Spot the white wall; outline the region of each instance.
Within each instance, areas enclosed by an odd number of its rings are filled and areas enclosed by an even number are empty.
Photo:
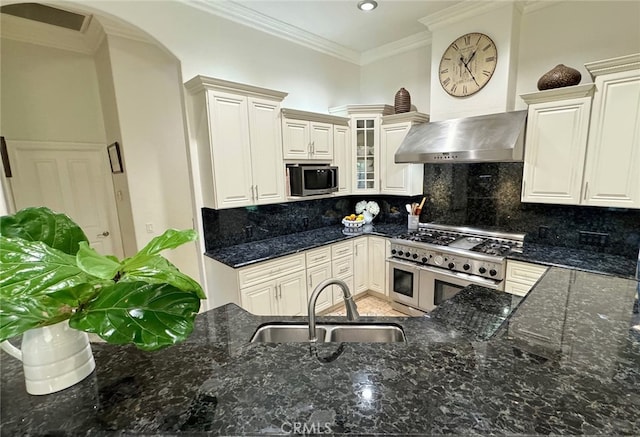
[[[515,109],[526,109],[526,105],[518,95],[538,90],[536,84],[540,76],[561,62],[582,72],[582,83],[590,83],[591,79],[583,63],[640,52],[640,1],[575,1],[555,3],[537,10],[525,11],[521,18],[515,88],[507,103]],[[385,59],[363,66],[361,72],[361,100],[369,102],[392,103],[395,92],[401,85],[408,89],[412,96],[416,95],[418,110],[432,114],[438,111],[440,103],[432,99],[430,87],[430,75],[424,75],[425,69],[430,68],[432,61],[437,69],[443,48],[432,46],[430,53],[431,58],[421,59],[421,55],[417,50]],[[495,78],[478,95],[484,94],[493,99],[492,87],[497,83]],[[460,35],[469,31],[482,31],[474,26],[473,28],[458,29]],[[432,101],[425,111],[421,104],[424,100]],[[434,85],[440,87],[435,76]]]
[[[2,45],[0,68],[0,122],[2,133],[7,140],[38,140],[105,143],[105,134],[99,94],[97,77],[92,56],[19,42],[2,38],[0,41]]]
[[[78,8],[92,8],[122,19],[148,33],[181,61],[182,75],[185,81],[198,74],[288,92],[288,96],[283,103],[284,107],[327,113],[328,108],[358,101],[359,95],[360,67],[355,65],[218,17],[176,1],[93,1],[89,3],[78,2]]]
[[[187,148],[183,118],[182,80],[178,60],[153,45],[109,35],[108,48],[118,120],[122,141],[121,146],[131,203],[137,248],[142,248],[150,239],[170,228],[186,229],[193,227],[192,216],[193,211],[187,155]],[[199,277],[198,262],[195,245],[191,243],[169,252],[164,255],[188,275]],[[147,230],[147,224],[152,224],[153,232]]]
[[[430,92],[429,88],[431,75],[431,46],[429,45],[379,60],[369,64],[362,66],[360,76],[360,96],[357,103],[385,104],[394,105],[394,96],[402,86],[410,93],[412,104],[418,112],[429,113],[430,103]]]
[[[592,79],[584,67],[586,63],[640,52],[640,1],[606,1],[590,2],[557,2],[548,7],[528,13],[523,16],[515,103],[516,109],[525,109],[526,105],[518,95],[537,91],[537,81],[546,72],[561,63],[579,70],[582,75],[582,84],[591,83]]]

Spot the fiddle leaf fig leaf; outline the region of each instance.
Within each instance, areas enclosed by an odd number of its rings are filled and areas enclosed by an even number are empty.
[[[90,248],[86,242],[80,242],[79,246],[79,250],[76,255],[77,264],[80,269],[89,274],[105,280],[112,279],[116,276],[121,265],[118,261],[114,261],[112,257],[100,255],[94,249]]]
[[[75,257],[40,242],[0,236],[0,341],[11,337],[34,327],[46,325],[69,318],[72,309],[78,306],[81,302],[90,298],[103,281],[88,275],[77,266]]]
[[[165,283],[186,292],[193,292],[201,299],[206,299],[206,295],[199,284],[189,276],[183,273],[176,267],[163,257],[159,255],[148,256],[141,256],[137,253],[128,264],[125,264],[121,271],[122,275],[119,282],[143,281],[148,283],[159,284]]]
[[[99,294],[71,317],[69,323],[71,327],[96,334],[108,342],[115,344],[133,343],[140,349],[149,351],[164,348],[186,339],[193,329],[194,321],[200,306],[200,300],[195,293],[183,291],[169,284],[152,284],[145,282],[138,281],[134,282],[119,282],[102,288]]]
[[[13,215],[0,217],[0,235],[10,238],[20,238],[30,241],[40,241],[53,248],[74,256],[79,248],[79,243],[88,239],[80,227],[64,214],[55,213],[46,207],[37,208],[26,208]]]
[[[148,244],[133,257],[148,255],[155,255],[166,249],[172,249],[186,243],[197,239],[197,234],[193,229],[184,230],[168,229],[161,235],[152,239]]]

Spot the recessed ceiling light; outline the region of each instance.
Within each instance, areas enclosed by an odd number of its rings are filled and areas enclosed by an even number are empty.
[[[357,6],[360,10],[365,11],[370,11],[374,9],[378,6],[377,2],[373,0],[363,0],[365,1],[360,1]]]

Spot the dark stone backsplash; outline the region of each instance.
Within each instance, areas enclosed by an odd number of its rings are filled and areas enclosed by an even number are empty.
[[[421,215],[421,221],[455,225],[465,225],[513,232],[526,233],[526,241],[547,245],[586,249],[634,258],[638,256],[640,241],[640,210],[580,206],[522,203],[520,199],[524,163],[479,163],[475,164],[425,164],[424,176],[424,191],[427,201]],[[580,244],[578,231],[589,231],[609,234],[608,244],[603,248]]]
[[[306,200],[277,204],[244,207],[218,210],[209,208],[202,208],[206,251],[286,235],[297,232],[316,229],[328,226],[339,225],[344,216],[354,212],[356,203],[362,200],[375,200],[379,205],[382,212],[374,219],[374,223],[406,223],[407,217],[405,205],[410,202],[419,202],[421,197],[386,196],[374,195],[355,195],[322,199]]]
[[[640,211],[610,208],[524,203],[520,202],[523,168],[523,163],[480,163],[476,164],[424,164],[424,192],[427,199],[421,215],[421,222],[432,222],[451,225],[470,226],[526,234],[526,241],[546,245],[592,250],[636,259],[640,243]],[[355,204],[361,200],[376,200],[382,211],[373,223],[406,223],[405,204],[414,201],[420,202],[421,196],[413,197],[370,195],[347,196],[218,210],[202,208],[206,249],[211,250],[339,224],[344,216],[354,212]],[[595,247],[579,243],[579,230],[609,234],[606,247]]]

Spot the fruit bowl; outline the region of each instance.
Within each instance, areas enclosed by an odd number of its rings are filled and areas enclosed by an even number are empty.
[[[343,225],[348,228],[358,228],[363,226],[365,222],[364,220],[349,220],[343,219],[342,222]]]

